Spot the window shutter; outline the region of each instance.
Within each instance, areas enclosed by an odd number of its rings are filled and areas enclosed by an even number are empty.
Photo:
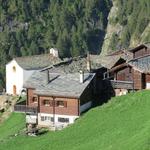
[[[45,100],[43,100],[42,103],[42,105],[45,105]]]
[[[49,102],[51,107],[52,105],[53,107],[53,101],[51,100]]]
[[[64,101],[64,107],[67,107],[67,101]]]

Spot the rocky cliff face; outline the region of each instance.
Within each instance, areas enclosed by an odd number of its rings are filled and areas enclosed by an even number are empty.
[[[128,49],[129,47],[133,47],[138,45],[139,44],[143,43],[150,42],[150,20],[148,16],[150,16],[150,3],[147,2],[149,1],[143,0],[144,1],[137,0],[139,1],[138,5],[137,2],[132,2],[129,0],[122,2],[120,1],[122,0],[113,0],[112,3],[113,5],[110,11],[108,18],[108,22],[106,32],[101,52],[102,55],[106,54],[113,50],[124,49],[122,48]]]

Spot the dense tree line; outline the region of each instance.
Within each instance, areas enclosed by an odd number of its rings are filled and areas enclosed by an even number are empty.
[[[96,53],[98,52],[102,44],[102,40],[104,36],[105,30],[107,23],[107,18],[111,5],[110,0],[0,0],[0,63],[0,85],[4,87],[5,64],[14,57],[18,56],[22,56],[46,53],[50,47],[54,47],[58,48],[61,57],[69,57],[74,56],[81,55],[89,51]]]

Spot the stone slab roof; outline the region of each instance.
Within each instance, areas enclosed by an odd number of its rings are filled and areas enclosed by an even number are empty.
[[[43,69],[43,70],[50,69],[48,70],[52,73],[76,73],[80,71],[81,70],[85,71],[83,72],[88,72],[87,67],[87,58],[85,57],[77,57],[73,58],[69,58],[65,60],[64,61],[54,65],[51,65]],[[101,64],[96,62],[95,60],[96,60],[94,56],[90,56],[91,68],[93,69],[97,69],[102,67]]]
[[[133,52],[143,47],[145,47],[150,48],[150,43],[144,43],[146,44],[141,44],[138,46],[134,48],[127,50],[122,49],[124,50],[119,50],[109,53],[111,54],[105,55],[101,55],[97,56],[96,61],[97,62],[103,66],[104,67],[108,69],[111,69],[120,58],[124,59],[125,60],[127,61],[125,62],[130,62],[133,58]],[[95,59],[94,60],[95,62]]]
[[[104,67],[108,69],[111,69],[121,57],[117,55],[113,56],[101,56],[99,59],[100,64]]]
[[[150,55],[146,56],[144,56],[140,58],[134,59],[128,62],[130,66],[131,65],[132,66],[137,70],[143,73],[150,73]]]
[[[46,71],[35,71],[24,85],[25,88],[36,88],[35,93],[39,95],[57,96],[64,97],[70,97],[79,98],[85,89],[89,84],[91,82],[95,75],[94,73],[85,73],[84,76],[84,83],[80,83],[79,80],[79,73],[68,74],[50,73],[49,74],[49,83],[46,82],[46,80],[47,76]]]
[[[35,55],[31,56],[19,57],[14,58],[14,59],[18,64],[21,67],[26,70],[34,70],[43,68],[48,66],[51,65],[58,63],[62,61],[60,58],[56,57],[54,57],[50,54],[42,54],[40,55]]]
[[[129,61],[133,59],[133,54],[130,52],[126,50],[120,50],[115,52],[114,52],[108,55],[103,56],[105,55],[100,55],[98,60],[97,58],[97,60],[99,63],[100,64],[104,67],[108,69],[111,69],[117,62],[120,58],[121,58],[128,62]]]

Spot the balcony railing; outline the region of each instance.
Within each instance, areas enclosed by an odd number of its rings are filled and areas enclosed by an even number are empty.
[[[133,83],[133,81],[124,81],[114,80],[110,80],[112,87],[115,88],[128,89],[133,89],[134,88]]]
[[[17,112],[22,112],[32,114],[30,113],[34,114],[37,114],[38,112],[38,111],[37,107],[31,107],[24,105],[15,105],[14,107],[14,111]]]

